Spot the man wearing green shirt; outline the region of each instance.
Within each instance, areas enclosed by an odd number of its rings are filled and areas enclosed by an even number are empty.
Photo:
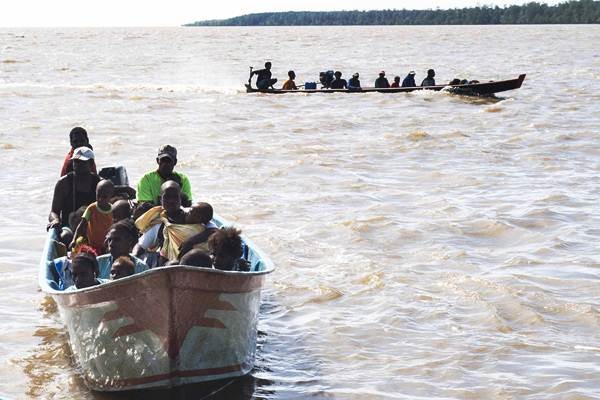
[[[161,186],[165,181],[172,180],[178,183],[181,188],[182,200],[182,204],[185,208],[191,206],[192,199],[190,182],[186,175],[182,173],[172,171],[177,162],[177,151],[175,147],[168,145],[164,145],[159,148],[157,159],[156,159],[158,166],[157,170],[145,174],[139,182],[137,188],[137,199],[139,203],[148,202],[154,205],[160,205],[160,192]]]

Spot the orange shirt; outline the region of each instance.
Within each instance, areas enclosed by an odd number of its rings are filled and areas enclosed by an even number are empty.
[[[112,208],[107,211],[101,210],[97,205],[97,201],[88,206],[83,215],[88,223],[86,236],[89,245],[95,248],[98,252],[98,254],[103,254],[106,252],[104,242],[107,234],[112,223]]]

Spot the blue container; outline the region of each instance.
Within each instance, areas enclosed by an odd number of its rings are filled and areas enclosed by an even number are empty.
[[[318,88],[316,82],[305,82],[304,86],[305,90],[314,89]]]

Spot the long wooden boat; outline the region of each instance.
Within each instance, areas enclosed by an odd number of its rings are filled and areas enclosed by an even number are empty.
[[[52,229],[47,237],[39,269],[39,284],[43,292],[54,299],[68,332],[72,352],[88,386],[93,390],[112,391],[176,386],[245,375],[253,368],[256,347],[257,321],[260,304],[260,294],[266,275],[274,270],[272,262],[255,246],[244,237],[245,257],[251,264],[250,272],[224,271],[206,268],[179,266],[162,267],[96,286],[69,292],[59,290],[58,278],[54,272],[54,260],[57,256],[55,242],[58,234]],[[216,219],[217,225],[223,224],[222,220]]]
[[[423,90],[432,90],[436,91],[447,90],[453,93],[468,95],[473,95],[484,96],[506,91],[520,88],[525,78],[526,74],[521,74],[518,78],[506,80],[454,85],[444,85],[391,88],[384,88],[364,87],[360,90],[346,89],[306,89],[294,90],[268,89],[260,90],[252,87],[248,84],[245,84],[247,93],[262,93],[275,94],[298,93],[368,93],[372,92],[387,93],[399,93]]]

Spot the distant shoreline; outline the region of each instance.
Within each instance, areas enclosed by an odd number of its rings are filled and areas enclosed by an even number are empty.
[[[503,25],[526,24],[600,24],[600,1],[588,0],[576,0],[562,3],[552,6],[546,4],[533,2],[520,6],[490,7],[486,6],[457,9],[439,10],[410,10],[330,11],[297,11],[248,14],[227,19],[197,21],[182,26],[342,26],[387,25]]]

